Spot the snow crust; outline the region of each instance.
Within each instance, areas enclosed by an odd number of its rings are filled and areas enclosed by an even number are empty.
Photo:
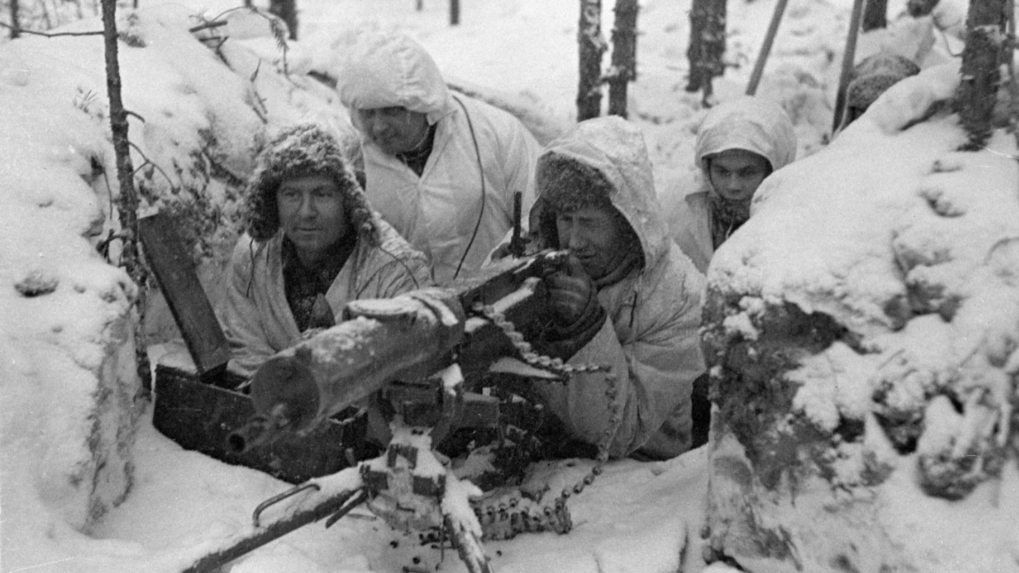
[[[785,531],[797,554],[784,564],[762,557],[740,561],[751,570],[791,570],[792,560],[809,570],[828,570],[835,556],[851,556],[854,568],[871,572],[889,566],[931,571],[1012,571],[1016,523],[1003,521],[1012,510],[1016,461],[1009,452],[1016,349],[1019,344],[1019,281],[1015,280],[1019,226],[1019,173],[1014,136],[998,131],[982,152],[958,152],[967,137],[943,101],[953,94],[958,83],[958,66],[946,63],[896,84],[823,151],[798,161],[770,176],[755,195],[751,220],[718,251],[709,270],[710,287],[724,295],[742,295],[740,311],[723,322],[731,333],[756,335],[748,325],[762,316],[764,305],[794,304],[806,313],[828,314],[849,332],[821,352],[805,358],[783,378],[795,384],[791,416],[801,415],[834,444],[825,451],[802,452],[796,463],[823,465],[831,475],[803,475],[762,493],[762,499],[748,501],[760,526]],[[850,422],[863,422],[864,438],[841,443],[835,430]],[[732,439],[718,443],[712,458],[742,458],[741,446]]]

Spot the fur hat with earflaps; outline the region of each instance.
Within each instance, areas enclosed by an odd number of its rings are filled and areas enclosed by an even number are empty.
[[[554,153],[547,153],[540,158],[536,167],[535,181],[542,201],[542,209],[539,222],[541,235],[553,246],[558,248],[556,225],[557,213],[570,211],[585,207],[607,208],[616,211],[609,197],[611,185],[598,170],[574,158]]]
[[[331,177],[341,191],[349,221],[359,234],[359,239],[368,240],[371,245],[378,245],[379,235],[369,205],[338,140],[330,133],[314,124],[300,124],[285,128],[276,133],[258,155],[254,172],[246,190],[244,228],[255,241],[267,241],[279,231],[280,225],[276,193],[283,179],[319,174]]]
[[[625,229],[636,236],[629,223],[613,204],[610,198],[612,185],[598,169],[574,158],[556,153],[545,153],[539,160],[536,169],[536,187],[539,191],[542,205],[539,217],[539,234],[548,246],[559,248],[556,220],[557,214],[588,207],[604,209],[612,213]]]

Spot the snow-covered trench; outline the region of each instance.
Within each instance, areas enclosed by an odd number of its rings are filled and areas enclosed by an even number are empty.
[[[0,381],[2,459],[3,569],[35,566],[44,545],[58,556],[66,552],[65,541],[89,535],[102,516],[126,497],[135,480],[132,450],[146,401],[136,372],[135,339],[138,317],[133,305],[139,291],[117,262],[120,248],[115,159],[109,133],[109,115],[102,36],[27,37],[0,45],[0,236],[0,359],[5,366]],[[202,265],[199,271],[206,284],[213,284],[222,261],[236,237],[237,199],[258,143],[269,128],[302,118],[341,129],[346,119],[331,90],[301,74],[299,57],[291,52],[286,76],[266,19],[240,11],[226,16],[226,26],[189,32],[203,22],[176,6],[119,13],[119,53],[125,106],[130,112],[130,136],[143,216],[158,210],[176,215],[178,230]],[[171,318],[152,281],[146,318],[147,342],[161,342],[177,335]],[[66,26],[61,32],[95,31],[103,28],[97,18]]]

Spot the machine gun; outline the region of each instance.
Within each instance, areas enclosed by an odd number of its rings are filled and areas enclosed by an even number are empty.
[[[344,321],[283,351],[266,361],[252,376],[250,394],[257,413],[246,425],[228,435],[228,446],[239,453],[272,442],[287,433],[309,434],[331,417],[398,380],[410,385],[455,363],[459,364],[475,378],[501,357],[517,355],[522,360],[562,372],[568,368],[560,361],[543,360],[528,348],[519,351],[493,317],[501,317],[498,323],[522,325],[530,331],[546,313],[540,278],[564,268],[566,253],[550,251],[508,263],[507,267],[458,289],[425,288],[390,299],[352,300],[343,311]],[[435,406],[442,400],[430,400],[420,392],[417,402]],[[404,407],[401,412],[406,422],[414,414]],[[462,407],[454,412],[459,418],[465,413]],[[426,420],[417,425],[435,426]],[[444,436],[449,428],[439,428]],[[405,394],[414,392],[403,386]]]
[[[607,458],[608,434],[600,448],[597,466],[573,487],[553,496],[511,488],[489,492],[478,502],[479,489],[453,475],[433,448],[459,427],[496,426],[513,402],[474,392],[491,372],[508,372],[525,377],[564,381],[572,372],[600,370],[598,366],[576,366],[536,353],[527,341],[547,315],[541,277],[566,268],[565,252],[547,252],[508,261],[469,284],[450,289],[423,289],[390,299],[352,301],[343,312],[346,320],[281,352],[263,364],[252,378],[250,392],[257,414],[227,437],[228,447],[238,453],[262,447],[288,435],[310,433],[340,412],[358,404],[369,404],[369,416],[385,422],[387,446],[384,455],[333,475],[309,481],[263,503],[255,511],[252,525],[194,564],[187,573],[208,572],[298,527],[327,517],[326,528],[362,502],[395,528],[449,539],[471,573],[491,572],[481,544],[483,538],[507,538],[524,531],[568,531],[572,527],[565,498],[592,482]],[[283,503],[285,508],[275,507],[270,520],[261,519],[266,509]]]

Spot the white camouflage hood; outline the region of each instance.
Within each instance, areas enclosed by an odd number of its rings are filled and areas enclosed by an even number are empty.
[[[716,106],[704,117],[698,131],[695,149],[695,161],[707,180],[705,157],[730,149],[742,149],[756,153],[767,158],[774,172],[795,160],[797,140],[790,118],[778,104],[755,97],[745,96]]]
[[[386,35],[375,33],[360,33],[356,37],[338,68],[336,89],[342,103],[348,110],[390,107],[403,107],[411,111],[426,114],[429,124],[435,124],[438,120],[454,111],[454,103],[443,78],[433,59],[418,43],[403,35]],[[351,121],[356,123],[356,114],[351,113]]]
[[[646,268],[652,268],[668,251],[667,231],[656,196],[652,169],[643,135],[635,125],[617,116],[609,116],[583,121],[549,144],[537,161],[536,186],[539,194],[545,193],[549,186],[543,184],[551,175],[546,171],[556,156],[574,160],[598,171],[610,185],[608,196],[611,203],[624,217],[639,238]]]

